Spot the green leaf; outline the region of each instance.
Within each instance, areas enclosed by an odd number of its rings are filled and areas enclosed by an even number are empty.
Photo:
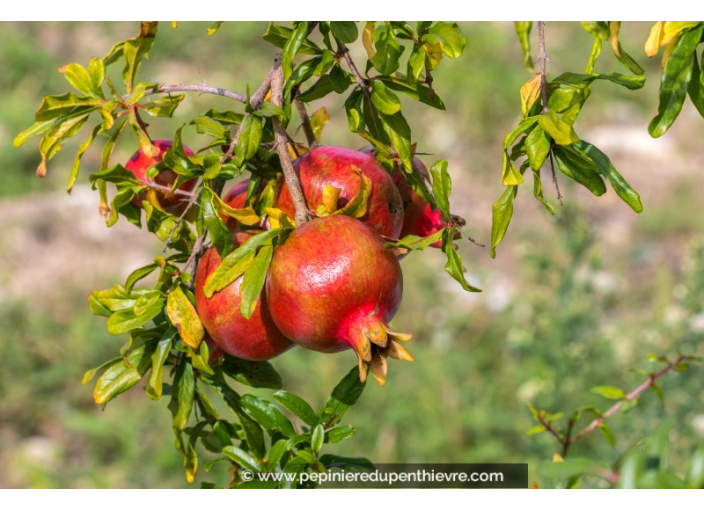
[[[598,169],[591,159],[583,157],[579,154],[561,146],[556,146],[553,151],[559,170],[591,191],[594,195],[599,196],[603,195],[606,191],[605,185],[599,174]]]
[[[97,382],[93,394],[94,399],[97,404],[105,404],[111,400],[117,395],[126,391],[138,383],[151,364],[151,357],[155,347],[156,342],[148,342],[137,347],[130,352],[125,359],[118,362],[110,366],[102,375]]]
[[[84,113],[96,109],[100,104],[100,100],[95,98],[87,97],[79,97],[72,93],[65,93],[65,94],[50,96],[44,96],[35,114],[35,120],[38,122],[52,120],[71,113],[75,113],[74,109],[81,109],[77,111]]]
[[[374,68],[380,73],[386,75],[390,75],[397,71],[399,66],[399,60],[405,48],[399,44],[391,28],[388,24],[384,23],[376,27],[373,37],[376,50],[375,54],[370,60]]]
[[[278,26],[273,23],[271,23],[263,35],[263,39],[278,47],[283,49],[292,35],[293,30],[286,27]],[[305,39],[296,53],[313,55],[321,53],[321,49],[309,40]]]
[[[532,27],[532,21],[514,21],[515,30],[516,30],[523,53],[524,59],[524,66],[528,72],[533,73],[535,72],[531,53],[530,38],[530,34]]]
[[[567,72],[550,81],[550,85],[556,85],[560,84],[584,87],[596,80],[604,80],[621,85],[631,90],[641,89],[645,83],[645,76],[630,76],[617,73],[605,73],[601,74],[597,73],[583,74]]]
[[[207,116],[202,116],[200,117],[196,117],[192,122],[196,127],[197,132],[200,134],[205,134],[217,140],[228,140],[229,138],[227,129],[219,122]]]
[[[245,270],[243,279],[240,288],[241,299],[240,311],[247,320],[251,317],[258,302],[260,294],[264,286],[269,266],[271,262],[273,254],[273,246],[269,244],[262,247],[254,258],[250,263]]]
[[[99,97],[103,97],[101,88],[106,76],[106,66],[102,59],[96,58],[91,58],[89,62],[88,71],[91,82],[91,89],[96,92]]]
[[[323,97],[330,93],[335,92],[329,75],[323,75],[315,84],[297,96],[297,99],[303,102],[310,102]]]
[[[283,48],[281,63],[286,81],[290,78],[293,71],[293,59],[298,52],[306,38],[308,33],[307,22],[301,20],[293,31],[293,32]]]
[[[442,229],[426,237],[422,237],[414,235],[408,235],[397,241],[393,242],[386,242],[384,246],[386,248],[402,248],[410,250],[423,250],[441,240],[443,234],[445,229]]]
[[[28,128],[17,135],[13,141],[13,147],[17,148],[24,144],[29,138],[33,136],[37,136],[45,132],[53,125],[54,121],[53,119],[43,121],[38,121]]]
[[[164,295],[161,291],[155,290],[151,290],[141,295],[136,301],[133,310],[136,316],[140,316],[153,306],[158,302],[164,300]],[[164,303],[159,303],[162,305]]]
[[[639,194],[634,190],[630,186],[612,164],[608,156],[594,146],[583,140],[572,146],[581,155],[590,159],[595,165],[597,170],[608,179],[611,185],[619,197],[637,213],[642,212],[643,208]]]
[[[672,52],[668,58],[662,73],[660,86],[658,114],[652,119],[648,127],[649,133],[655,138],[663,135],[674,122],[681,110],[692,78],[693,62],[696,58],[696,48],[701,38],[704,25],[685,31],[676,43]]]
[[[268,101],[261,104],[258,109],[251,113],[256,116],[270,118],[275,116],[283,119],[286,115],[284,110]]]
[[[401,110],[401,104],[397,96],[386,87],[383,82],[376,80],[372,80],[372,91],[371,100],[375,107],[382,113],[388,115],[392,115]]]
[[[416,44],[409,58],[407,66],[407,72],[408,80],[416,84],[421,78],[425,69],[426,51],[425,46],[421,44]]]
[[[239,166],[246,160],[252,158],[257,152],[262,139],[263,125],[262,118],[252,115],[247,115],[244,119],[242,125],[242,129],[237,143],[236,152],[235,164]]]
[[[322,424],[318,424],[313,430],[312,434],[311,445],[311,449],[316,453],[320,451],[322,447],[324,439],[325,433],[324,428]]]
[[[196,350],[204,337],[205,332],[201,321],[195,308],[184,292],[179,284],[171,289],[168,295],[166,311],[170,321],[176,328],[185,344]]]
[[[557,145],[567,145],[578,142],[579,138],[576,134],[572,126],[563,121],[555,112],[551,111],[546,114],[542,114],[537,116],[538,123],[544,132],[548,134],[553,139]]]
[[[128,295],[132,290],[136,283],[150,274],[160,266],[155,263],[137,269],[132,272],[128,277],[125,284],[125,291]]]
[[[325,442],[331,444],[339,442],[352,436],[356,433],[355,428],[351,425],[345,425],[327,431],[325,435]]]
[[[169,329],[164,334],[157,344],[151,359],[151,373],[146,388],[146,392],[148,397],[153,400],[158,400],[162,397],[163,387],[162,381],[163,373],[163,367],[171,349],[173,340],[176,334],[176,330]]]
[[[451,178],[447,170],[449,164],[444,160],[439,160],[431,166],[430,171],[432,176],[433,186],[432,190],[436,201],[437,207],[443,214],[447,221],[451,221],[451,216],[449,206],[449,197],[452,186]]]
[[[240,466],[253,472],[262,472],[263,470],[257,460],[246,452],[241,449],[234,446],[228,446],[223,449],[222,453]]]
[[[537,425],[528,430],[526,434],[529,437],[546,431],[546,427],[542,425]]]
[[[215,193],[206,187],[203,190],[200,201],[202,212],[202,218],[210,233],[213,244],[221,258],[225,257],[233,250],[232,234],[216,209],[216,203]]]
[[[608,399],[618,400],[622,400],[626,398],[625,392],[620,388],[609,386],[601,386],[592,388],[591,392],[599,395]]]
[[[276,431],[280,432],[287,437],[292,437],[296,435],[295,429],[292,424],[278,408],[262,398],[247,394],[242,396],[240,403],[245,412],[254,420],[264,428],[269,431]]]
[[[325,427],[330,427],[340,422],[351,406],[355,404],[361,395],[365,387],[366,382],[361,382],[359,378],[359,369],[355,366],[337,385],[328,399],[323,409],[320,413],[321,423],[324,423]]]
[[[258,248],[263,245],[271,244],[274,238],[278,236],[278,229],[273,229],[252,237],[222,260],[220,264],[207,279],[204,288],[204,295],[209,298],[215,293],[230,285],[238,278],[244,274],[246,268],[253,259]]]
[[[613,447],[615,446],[615,439],[613,434],[609,426],[605,423],[600,423],[598,427],[606,439],[609,444]]]
[[[82,379],[82,384],[86,384],[94,378],[97,373],[117,363],[124,361],[123,358],[118,356],[103,363],[99,366],[92,369],[86,371]]]
[[[307,464],[314,465],[317,463],[316,459],[311,452],[310,452],[306,450],[300,450],[296,452],[296,455],[300,458]]]
[[[293,414],[302,420],[303,422],[312,427],[318,425],[319,419],[315,412],[307,402],[300,397],[292,393],[282,390],[280,390],[273,394],[273,398],[281,404]]]
[[[128,94],[132,93],[134,81],[141,62],[146,53],[150,50],[153,44],[158,27],[157,22],[142,22],[139,34],[135,38],[125,41],[122,51],[125,61],[123,72],[123,77]]]
[[[539,170],[543,165],[550,151],[550,140],[546,135],[542,128],[538,127],[529,133],[524,144],[530,167],[534,170]]]
[[[186,427],[192,411],[194,400],[194,394],[195,382],[192,365],[184,355],[176,368],[172,384],[172,397],[168,407],[172,414],[173,427],[178,430],[182,430]]]
[[[230,377],[238,382],[252,387],[259,388],[280,389],[282,386],[282,379],[271,363],[267,362],[257,362],[244,360],[226,355],[222,364],[223,371]]]
[[[447,23],[440,21],[431,26],[427,33],[421,37],[421,42],[432,44],[440,44],[443,53],[450,58],[457,58],[461,56],[467,41],[463,35],[457,23]]]
[[[337,455],[328,454],[321,456],[320,461],[327,469],[335,468],[347,469],[351,468],[356,469],[374,470],[376,469],[372,462],[365,458],[355,458],[339,456]]]
[[[90,75],[84,67],[76,63],[71,63],[59,69],[71,86],[73,87],[84,96],[96,97],[103,97],[100,88],[96,88]]]
[[[697,56],[695,51],[692,62],[692,77],[690,80],[688,90],[689,95],[692,102],[695,106],[702,117],[704,117],[704,83],[700,78],[704,76],[701,71]]]
[[[381,76],[375,77],[374,81],[379,81],[385,84],[388,88],[405,94],[412,98],[430,106],[441,110],[445,110],[445,106],[441,99],[428,87],[419,83],[409,83],[402,74],[397,73],[393,76]]]
[[[448,259],[445,269],[455,280],[459,282],[464,290],[470,292],[481,292],[481,289],[473,286],[468,282],[464,276],[464,268],[460,257],[452,241],[452,229],[444,229],[442,237],[442,251],[446,254]]]
[[[540,175],[540,170],[533,170],[534,194],[535,198],[539,200],[543,204],[550,214],[554,215],[554,209],[550,203],[544,198],[542,191],[542,183]]]
[[[289,449],[287,440],[281,439],[273,444],[267,456],[267,471],[273,471],[278,466],[281,460],[286,453]]]
[[[496,247],[503,239],[510,223],[513,212],[513,201],[517,193],[517,189],[514,185],[506,189],[498,201],[493,204],[492,209],[492,221],[491,248],[490,252],[492,258],[496,258]]]
[[[143,311],[141,315],[137,316],[133,310],[121,310],[114,313],[107,321],[107,328],[109,333],[116,336],[123,334],[138,328],[158,315],[162,311],[163,305],[163,301],[158,301],[149,308]]]
[[[330,21],[330,28],[334,36],[341,42],[347,44],[353,43],[358,38],[358,29],[356,23],[352,21]]]
[[[392,115],[388,115],[380,114],[384,130],[390,140],[393,147],[396,151],[407,172],[412,172],[412,165],[411,132],[410,127],[400,111]]]
[[[331,69],[329,75],[330,83],[333,91],[339,94],[345,92],[354,81],[353,76],[343,70],[339,63],[336,63]]]

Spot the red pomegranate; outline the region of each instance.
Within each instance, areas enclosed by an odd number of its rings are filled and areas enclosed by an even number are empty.
[[[220,264],[221,260],[216,250],[212,247],[204,253],[197,268],[195,284],[196,308],[206,330],[218,347],[229,354],[249,361],[263,361],[276,357],[295,345],[279,331],[272,321],[267,302],[267,293],[263,291],[250,319],[245,319],[240,312],[241,295],[239,291],[242,277],[210,298],[206,297],[203,291],[207,278]],[[233,233],[233,243],[236,248],[246,241],[250,236],[242,232]]]
[[[155,178],[150,178],[146,175],[149,168],[161,162],[164,154],[167,150],[173,146],[173,141],[167,139],[153,141],[153,145],[159,149],[159,154],[155,157],[151,157],[144,153],[141,149],[134,153],[125,166],[126,169],[129,170],[139,179],[146,182],[154,182],[160,185],[171,188],[176,181],[178,176],[173,170],[167,169],[161,170]],[[183,211],[184,205],[184,195],[174,194],[169,195],[167,191],[156,189],[161,207],[167,212],[179,214]],[[178,189],[185,191],[191,191],[195,186],[198,179],[192,179],[182,184]],[[142,201],[146,200],[146,192],[142,192],[139,196],[134,198],[132,202],[138,207],[142,207]],[[190,157],[194,154],[188,147],[184,146],[185,153]]]
[[[431,235],[446,227],[447,223],[439,210],[433,211],[429,203],[414,191],[413,187],[405,179],[402,172],[396,163],[392,177],[393,181],[400,193],[404,208],[404,218],[403,227],[399,237],[413,235],[424,237]],[[412,163],[414,170],[423,176],[429,178],[430,176],[427,168],[419,158],[413,156]],[[369,146],[361,149],[361,152],[372,155],[374,154],[374,148]],[[430,246],[441,248],[441,240]]]
[[[389,175],[379,163],[371,156],[355,150],[332,146],[323,146],[314,149],[297,159],[294,163],[309,210],[314,212],[322,202],[323,192],[326,184],[340,189],[337,207],[342,208],[359,193],[361,180],[360,172],[371,180],[372,186],[367,207],[367,213],[359,219],[380,234],[392,238],[398,238],[403,225],[403,201]],[[291,218],[295,217],[295,208],[289,191],[284,184],[278,199],[277,206]]]
[[[386,356],[413,362],[413,358],[396,340],[409,340],[412,336],[391,331],[388,324],[398,309],[402,294],[402,275],[400,266],[393,254],[384,248],[382,238],[367,225],[349,216],[338,215],[315,219],[294,230],[285,243],[275,251],[266,285],[272,319],[284,335],[303,347],[316,351],[330,353],[353,349],[358,357],[361,379],[365,380],[369,364],[375,377],[383,386],[386,376]]]

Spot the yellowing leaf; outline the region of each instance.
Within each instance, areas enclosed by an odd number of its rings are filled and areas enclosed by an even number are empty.
[[[295,148],[291,143],[287,144],[287,148],[290,155],[292,159],[296,159],[310,150],[308,146],[295,142]]]
[[[648,57],[652,57],[658,53],[661,44],[662,34],[662,29],[665,22],[657,21],[652,27],[648,38],[645,44],[645,52]]]
[[[204,329],[199,317],[193,305],[180,287],[176,286],[168,295],[166,311],[169,318],[172,323],[177,329],[184,343],[196,350],[204,337]]]
[[[246,207],[242,209],[235,209],[226,204],[220,197],[213,193],[215,208],[220,214],[234,218],[241,223],[248,226],[252,226],[258,224],[261,218],[259,217],[251,206]]]
[[[523,85],[520,90],[521,98],[521,104],[524,119],[539,96],[541,91],[541,73],[537,73]]]
[[[572,126],[564,121],[554,112],[551,111],[547,114],[542,114],[537,117],[538,123],[545,132],[552,137],[556,144],[561,145],[568,145],[579,142],[579,138],[576,134]]]
[[[440,43],[431,44],[427,42],[423,45],[426,51],[426,55],[428,60],[430,64],[430,70],[435,69],[440,62],[443,57],[442,47]]]
[[[557,453],[556,452],[553,456],[553,462],[556,463],[563,462],[564,460],[562,456]]]
[[[278,208],[272,207],[266,207],[265,211],[269,219],[270,228],[275,229],[280,227],[280,219],[282,215],[287,218],[286,214]]]
[[[178,22],[176,21],[172,21],[171,24],[173,29],[179,28],[178,27]]]
[[[376,53],[373,44],[373,36],[375,28],[375,22],[369,20],[366,24],[362,34],[362,39],[363,45],[367,53],[369,61],[373,58]]]
[[[609,25],[610,33],[610,42],[614,52],[617,58],[620,57],[620,53],[618,39],[621,23],[620,21],[610,21]]]
[[[340,194],[342,190],[339,188],[326,184],[324,187],[322,195],[322,202],[328,214],[332,214],[338,209],[337,205]]]
[[[45,177],[47,172],[46,163],[46,159],[42,156],[42,160],[37,168],[36,173],[37,177],[41,178]]]
[[[165,213],[165,212],[160,202],[159,198],[159,194],[156,189],[152,188],[147,190],[147,201],[154,207],[158,210]]]
[[[324,126],[328,124],[330,120],[330,118],[326,108],[325,107],[321,107],[313,113],[310,117],[311,126],[312,126],[315,137],[320,142],[322,133]]]
[[[700,21],[665,21],[663,25],[660,46],[665,45],[670,43],[684,31],[697,26],[702,22]]]

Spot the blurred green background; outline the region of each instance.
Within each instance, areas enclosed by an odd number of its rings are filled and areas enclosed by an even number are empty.
[[[519,193],[513,223],[494,261],[486,249],[461,241],[461,249],[470,280],[485,292],[467,295],[444,271],[443,255],[434,251],[412,254],[403,261],[405,298],[394,325],[415,335],[409,347],[418,360],[415,364],[392,363],[386,388],[372,383],[346,419],[359,433],[330,451],[378,462],[528,462],[532,479],[538,462],[551,459],[557,444],[548,436],[526,437],[533,424],[528,403],[556,412],[594,405],[606,410],[610,402],[589,392],[593,386],[612,385],[633,388],[645,379],[632,369],[649,369],[648,353],[704,354],[704,194],[702,182],[704,121],[688,101],[673,128],[659,140],[650,139],[646,128],[657,107],[659,58],[647,61],[642,50],[650,24],[625,23],[620,33],[623,45],[646,69],[648,80],[643,90],[631,93],[608,83],[597,83],[576,127],[581,136],[603,149],[642,197],[646,211],[637,216],[610,191],[599,199],[561,181],[566,204],[551,218],[530,195],[530,182]],[[84,371],[113,356],[125,339],[108,335],[103,318],[91,316],[86,302],[89,291],[122,282],[131,269],[149,263],[163,249],[154,237],[121,221],[108,231],[98,213],[98,195],[87,186],[87,174],[99,165],[99,144],[85,155],[81,183],[69,197],[63,190],[76,146],[70,145],[50,163],[46,180],[33,176],[39,157],[35,138],[19,150],[11,147],[15,134],[30,125],[41,96],[70,90],[56,68],[105,54],[114,43],[137,33],[136,23],[1,23],[0,28],[0,140],[0,487],[186,487],[181,457],[174,448],[166,400],[154,404],[137,387],[101,409],[92,402],[91,387],[80,384]],[[419,149],[428,165],[438,158],[448,159],[453,179],[452,211],[467,219],[467,232],[483,245],[490,241],[491,205],[500,195],[501,140],[520,115],[519,87],[529,78],[511,23],[465,23],[468,46],[460,60],[443,62],[435,76],[435,88],[449,108],[443,113],[409,101],[403,104]],[[276,50],[261,39],[266,23],[227,22],[214,36],[206,36],[207,23],[181,22],[176,31],[164,22],[140,79],[169,83],[205,83],[239,91],[259,85]],[[663,379],[664,402],[647,392],[636,409],[609,420],[617,441],[613,448],[596,432],[576,445],[572,453],[611,462],[652,432],[667,417],[674,419],[669,436],[673,467],[684,469],[693,449],[704,437],[703,369],[695,368]],[[352,352],[329,356],[296,349],[273,361],[288,388],[318,405],[355,361]],[[551,75],[583,69],[593,40],[578,23],[548,23],[546,29]],[[186,120],[211,107],[231,108],[225,99],[190,94],[171,120],[154,119],[151,134],[167,138]],[[365,143],[349,134],[340,95],[319,102],[332,116],[322,142],[358,147]],[[137,149],[137,142],[125,136],[113,160],[124,161]],[[620,70],[607,45],[596,70]],[[227,475],[214,470],[196,478],[224,483]],[[191,146],[203,145],[191,129],[185,140]],[[365,53],[358,41],[352,51],[360,60]],[[554,204],[555,193],[546,178],[546,194]]]

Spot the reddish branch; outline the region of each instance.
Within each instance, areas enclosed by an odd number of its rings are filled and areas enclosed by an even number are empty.
[[[341,54],[344,58],[350,70],[355,78],[356,83],[361,89],[367,97],[370,97],[370,93],[369,88],[366,81],[359,71],[354,62],[349,54],[349,50],[345,44],[336,39],[338,47],[338,54]]]
[[[306,110],[305,104],[297,99],[295,99],[294,104],[301,120],[301,124],[309,146],[311,149],[316,147],[318,145],[318,141],[316,137],[309,117]]]

